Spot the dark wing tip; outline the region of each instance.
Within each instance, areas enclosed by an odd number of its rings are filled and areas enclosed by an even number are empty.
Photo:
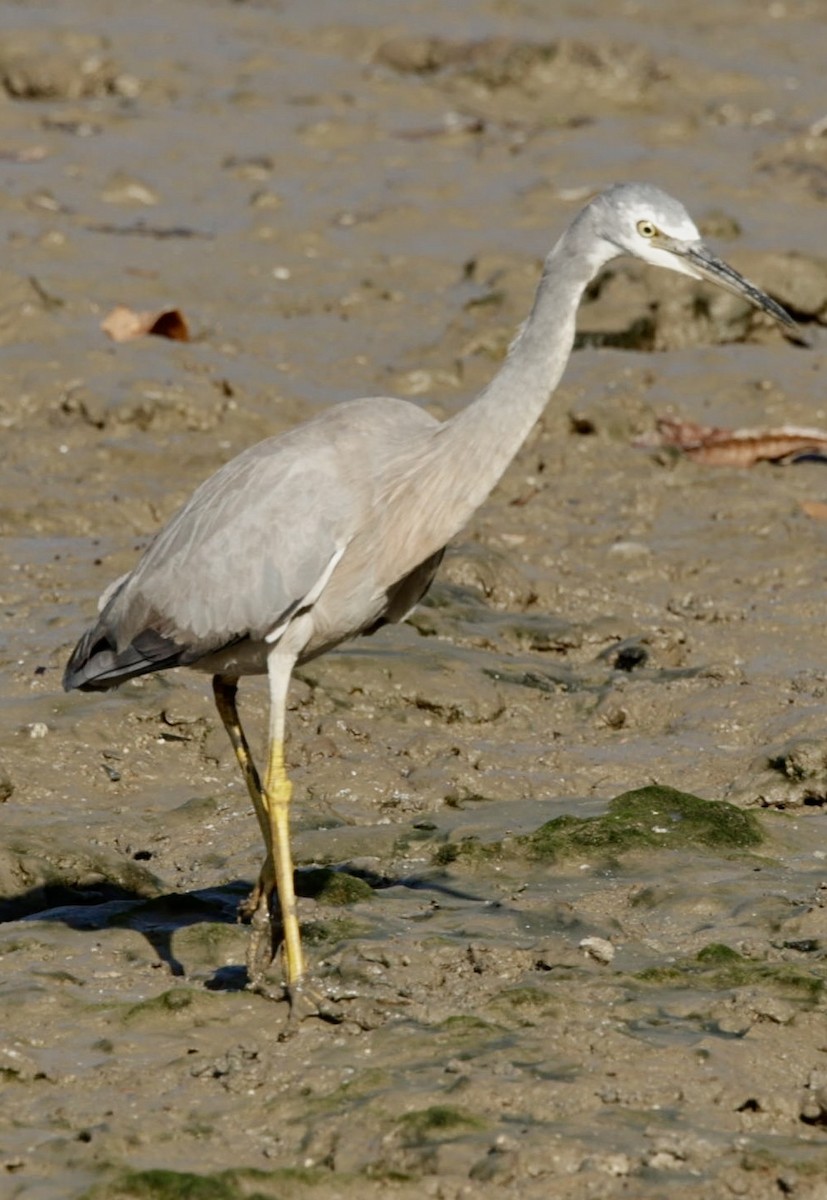
[[[108,633],[97,625],[82,636],[67,663],[62,680],[64,690],[103,691],[115,687],[131,678],[177,666],[187,658],[187,649],[151,629],[139,633],[126,648],[119,651]]]

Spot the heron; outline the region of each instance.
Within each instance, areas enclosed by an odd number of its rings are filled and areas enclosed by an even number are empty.
[[[289,685],[294,668],[346,641],[406,618],[428,590],[447,547],[491,492],[531,430],[560,381],[573,346],[577,310],[585,289],[608,262],[622,255],[721,286],[794,331],[796,325],[782,307],[709,250],[683,204],[651,184],[625,183],[611,186],[585,204],[547,255],[530,312],[493,377],[476,398],[447,420],[439,420],[411,401],[378,396],[343,402],[292,429],[245,449],[202,483],[148,546],[132,571],[109,585],[99,601],[97,621],[79,639],[64,671],[65,690],[104,691],[143,674],[186,666],[211,675],[215,703],[246,784],[264,841],[265,856],[258,878],[239,915],[252,926],[246,957],[248,988],[289,1001],[291,1014],[302,1009],[324,1015],[317,985],[306,971],[297,912],[289,826],[292,788],[285,761],[285,718]],[[256,767],[238,712],[237,691],[241,676],[266,674],[270,699],[264,775]],[[271,991],[266,976],[275,960],[280,983]]]

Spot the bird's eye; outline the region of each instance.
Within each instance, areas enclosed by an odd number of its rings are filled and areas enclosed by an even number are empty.
[[[656,227],[650,220],[640,220],[637,224],[637,230],[640,235],[647,239],[653,238],[658,232]]]

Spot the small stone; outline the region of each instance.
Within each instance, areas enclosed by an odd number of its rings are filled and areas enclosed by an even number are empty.
[[[113,204],[148,206],[156,205],[159,201],[158,194],[148,185],[137,179],[120,174],[116,174],[102,191],[102,198],[105,202]]]
[[[491,1153],[503,1154],[519,1150],[519,1143],[515,1137],[502,1133],[497,1135],[490,1149]]]
[[[629,540],[623,540],[613,543],[609,548],[609,554],[614,557],[623,560],[629,561],[646,558],[652,555],[650,548],[643,543]]]
[[[608,1175],[618,1178],[630,1175],[633,1167],[628,1155],[624,1153],[613,1153],[605,1155],[596,1161],[597,1169]]]
[[[594,936],[582,938],[578,946],[589,956],[599,963],[606,964],[610,963],[613,959],[616,953],[615,948],[609,940]]]

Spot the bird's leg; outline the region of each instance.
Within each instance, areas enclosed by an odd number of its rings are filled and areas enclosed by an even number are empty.
[[[269,863],[273,864],[283,937],[282,945],[286,988],[292,999],[304,973],[304,964],[297,913],[292,855],[290,846],[289,811],[292,794],[292,784],[287,774],[284,757],[285,716],[287,692],[295,658],[275,650],[268,656],[268,676],[270,687],[270,719],[268,759],[262,798],[266,822],[264,833],[267,857],[263,874]]]
[[[257,882],[249,897],[241,905],[239,911],[243,920],[252,920],[259,907],[263,895],[271,896],[275,883],[274,865],[269,852],[269,820],[262,795],[260,779],[245,736],[238,712],[236,701],[239,681],[235,677],[215,675],[212,680],[214,697],[217,709],[234,751],[251,799],[268,853]]]
[[[286,990],[291,1004],[291,1017],[298,1018],[313,1015],[336,1021],[341,1019],[322,994],[305,982],[305,968],[298,921],[289,830],[289,809],[292,796],[292,784],[287,774],[284,756],[285,716],[287,693],[295,658],[273,651],[267,661],[270,686],[270,718],[268,760],[263,789],[243,731],[236,705],[237,678],[215,675],[213,683],[216,705],[233,747],[248,789],[264,839],[266,855],[256,886],[240,910],[252,926],[247,958],[249,987],[269,997],[273,994],[265,979],[265,974],[275,955],[277,936],[271,917],[271,902],[275,891],[278,902]]]

